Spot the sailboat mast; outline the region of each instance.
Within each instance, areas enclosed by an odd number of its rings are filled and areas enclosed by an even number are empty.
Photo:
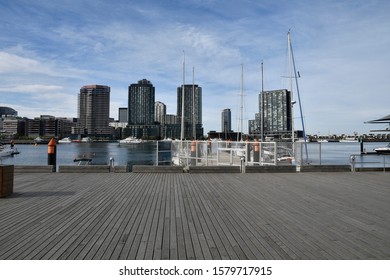
[[[294,157],[295,155],[295,144],[294,146],[295,140],[295,135],[294,118],[293,103],[294,105],[293,98],[293,72],[292,53],[291,44],[290,31],[288,31],[288,52],[289,68],[290,74],[289,72],[290,85],[291,105],[291,127],[292,147],[292,152]]]
[[[193,135],[193,139],[196,140],[196,134],[195,117],[195,83],[194,85],[195,74],[194,65],[193,67],[193,71],[192,92],[192,117]]]
[[[298,81],[298,74],[296,68],[295,62],[292,45],[290,37],[290,32],[288,32],[289,42],[289,46],[291,57],[291,63],[293,67],[294,73],[295,82],[296,86],[298,101],[300,112],[301,122],[303,133],[305,149],[306,161],[307,164],[309,160],[308,157],[307,141],[305,127],[302,109],[302,106],[300,96]]]
[[[181,120],[181,141],[184,140],[184,107],[185,89],[184,90],[185,84],[185,53],[183,50],[183,58],[182,81],[182,97]]]
[[[261,112],[260,117],[260,122],[261,138],[261,142],[265,141],[264,140],[264,105],[263,101],[264,95],[263,97],[264,92],[264,88],[263,65],[263,59],[261,62],[261,86],[260,103],[260,108]]]
[[[243,64],[241,64],[241,78],[240,95],[240,127],[239,132],[241,132],[241,139],[243,139]]]

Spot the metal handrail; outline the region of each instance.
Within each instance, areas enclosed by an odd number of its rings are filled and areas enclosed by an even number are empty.
[[[383,163],[383,171],[386,172],[386,168],[390,166],[390,161],[387,161],[388,156],[390,159],[390,154],[372,153],[362,153],[360,154],[354,154],[350,155],[350,159],[351,169],[352,172],[355,172],[357,167],[356,165],[360,165],[360,168],[382,168]],[[379,161],[365,161],[363,160],[357,161],[358,158],[364,159],[364,157],[368,157],[370,156],[383,157],[383,160]],[[374,167],[371,167],[363,166],[368,164],[377,164],[378,166]],[[380,165],[382,166],[377,167]]]

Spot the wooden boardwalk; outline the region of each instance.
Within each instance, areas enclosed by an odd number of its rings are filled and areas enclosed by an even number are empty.
[[[390,259],[390,173],[308,173],[286,174],[153,174],[143,173],[103,174],[15,174],[14,196],[0,199],[0,259],[212,259]]]

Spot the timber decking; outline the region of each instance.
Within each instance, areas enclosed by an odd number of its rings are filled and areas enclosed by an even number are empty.
[[[0,199],[0,259],[254,259],[390,259],[390,173],[375,172],[371,173],[305,173],[283,174],[165,174],[146,173],[98,174],[15,174],[14,193],[11,197]]]

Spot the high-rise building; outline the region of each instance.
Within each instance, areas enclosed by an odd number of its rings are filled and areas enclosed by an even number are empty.
[[[163,103],[159,101],[158,101],[156,102],[155,103],[155,121],[159,123],[160,123],[161,126],[165,125],[166,109],[166,105]]]
[[[230,132],[231,130],[231,110],[229,109],[225,109],[222,111],[221,120],[221,131],[224,132]]]
[[[151,82],[145,79],[142,79],[136,84],[132,84],[129,86],[128,103],[128,121],[129,125],[154,125],[154,115],[155,93],[155,89]]]
[[[125,135],[140,138],[157,138],[159,133],[157,124],[155,126],[155,89],[151,82],[145,79],[141,79],[137,84],[132,84],[129,86],[128,97],[128,126]]]
[[[78,123],[76,131],[73,131],[77,134],[90,135],[107,135],[112,133],[112,130],[109,126],[110,93],[110,87],[102,85],[86,85],[88,86],[83,86],[80,90],[78,101]]]
[[[202,117],[202,88],[197,85],[184,85],[184,139],[197,139],[203,136]],[[181,125],[182,115],[182,93],[183,85],[177,88],[177,120]]]
[[[291,137],[292,129],[292,111],[291,96],[291,92],[285,89],[281,90],[265,91],[259,94],[259,110],[260,120],[259,124],[260,126],[259,131],[265,136],[269,136],[277,138],[287,137]],[[260,123],[263,122],[263,125]]]

